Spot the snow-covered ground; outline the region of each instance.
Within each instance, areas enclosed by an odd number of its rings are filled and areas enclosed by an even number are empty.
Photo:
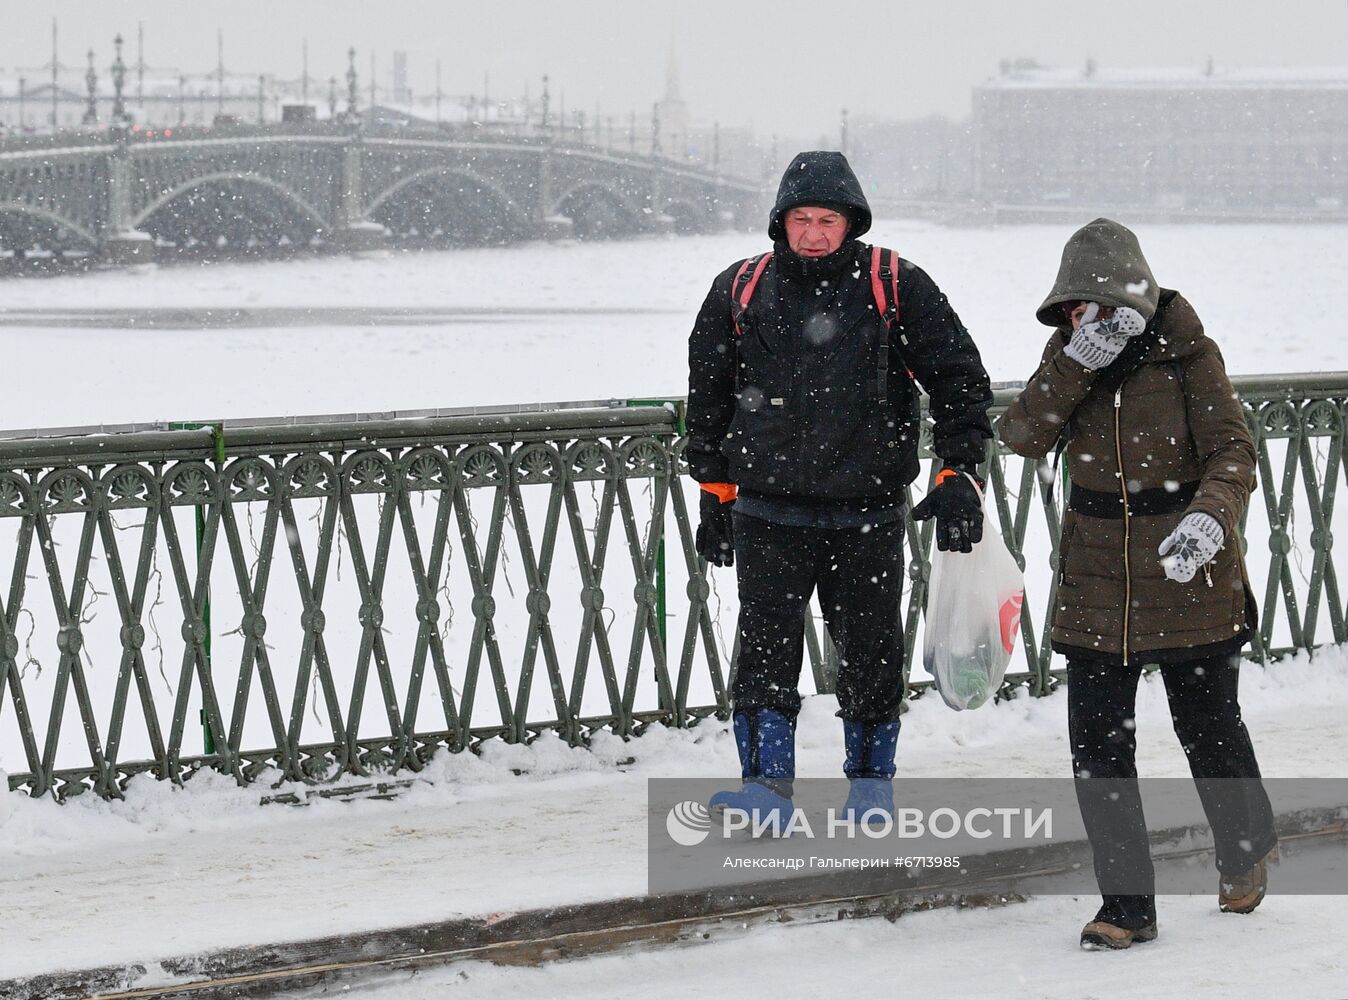
[[[684,394],[687,328],[715,271],[764,245],[761,235],[726,236],[156,269],[0,282],[0,358],[5,358],[0,428],[480,405],[528,401]],[[546,738],[529,747],[489,746],[483,757],[445,755],[398,801],[258,807],[263,785],[243,791],[208,773],[183,790],[139,779],[124,802],[75,801],[64,807],[0,793],[0,977],[499,911],[645,891],[645,779],[660,776],[730,776],[738,771],[726,728],[711,723],[689,733],[657,730],[630,744],[602,737],[588,753]],[[793,969],[788,959],[805,950],[847,957],[847,981],[927,984],[922,995],[1123,996],[1123,987],[1097,970],[1125,967],[1155,995],[1245,995],[1234,970],[1285,982],[1294,967],[1303,996],[1348,995],[1348,975],[1333,965],[1347,908],[1342,899],[1275,897],[1248,922],[1215,917],[1209,900],[1169,900],[1162,908],[1163,939],[1146,954],[1077,957],[1072,943],[1089,901],[1046,900],[990,913],[944,913],[832,928],[766,931],[698,953],[608,959],[538,971],[468,970],[473,995],[578,994],[583,983],[621,974],[653,997],[719,992],[714,974],[772,977],[738,995],[834,993],[840,972],[824,961]],[[1192,299],[1235,373],[1348,369],[1348,340],[1328,335],[1348,310],[1348,285],[1340,276],[1345,227],[1142,227],[1140,235],[1159,279]],[[882,221],[873,235],[928,268],[963,315],[997,380],[1027,377],[1045,340],[1032,312],[1053,279],[1066,228],[952,229]],[[1053,696],[957,715],[927,697],[906,718],[901,754],[905,773],[923,776],[1068,776],[1064,698]],[[1245,670],[1242,700],[1266,776],[1348,777],[1348,655]],[[1186,774],[1156,680],[1141,695],[1142,772],[1156,776]],[[832,776],[840,769],[840,736],[830,697],[809,698],[801,731],[801,775]],[[332,313],[343,308],[440,310],[431,319]],[[140,328],[107,310],[154,311],[154,329]],[[405,983],[382,996],[440,995]],[[17,767],[0,738],[0,767]],[[79,743],[78,723],[68,716],[66,737]]]
[[[727,727],[710,722],[690,732],[655,730],[633,743],[601,738],[590,753],[545,737],[531,746],[490,745],[483,757],[442,755],[414,787],[392,802],[317,802],[310,807],[257,806],[264,789],[241,790],[207,773],[180,790],[148,780],[134,782],[125,803],[80,799],[64,805],[0,795],[0,942],[0,978],[60,968],[156,958],[251,943],[280,941],[644,893],[646,885],[645,779],[670,776],[729,777],[739,772]],[[1067,777],[1070,773],[1063,695],[953,714],[935,698],[919,699],[905,719],[899,755],[903,774],[924,777]],[[1264,773],[1270,777],[1348,777],[1348,652],[1244,670],[1241,698]],[[922,967],[957,984],[973,950],[990,967],[1010,961],[1031,968],[1034,954],[1066,954],[1094,903],[1059,899],[989,914],[913,915],[891,925],[807,934],[851,933],[855,940],[890,939],[895,962],[922,943]],[[1342,898],[1273,897],[1249,922],[1262,941],[1260,962],[1311,975],[1315,968],[1292,955],[1331,953],[1348,906]],[[1188,769],[1172,732],[1160,678],[1145,680],[1139,695],[1139,767],[1146,777],[1184,776]],[[841,767],[841,734],[832,697],[809,698],[800,724],[800,775],[834,777]],[[1168,953],[1189,954],[1185,941],[1213,950],[1206,901],[1162,900]],[[1192,971],[1189,995],[1230,996],[1221,978],[1202,978],[1198,963],[1180,964],[1175,972]],[[516,981],[508,978],[467,987],[477,996],[514,996]],[[950,937],[950,920],[1007,932]],[[1002,995],[1063,995],[1019,988],[1011,971]],[[670,958],[641,959],[659,976]],[[543,980],[542,996],[568,989]],[[773,931],[765,949],[783,947]],[[971,978],[970,996],[988,979]],[[1242,967],[1234,949],[1226,961]]]
[[[486,997],[534,996],[560,1000],[586,1000],[596,995],[596,984],[622,982],[644,1000],[866,996],[909,996],[929,1000],[966,1000],[970,998],[1036,998],[1040,1000],[1189,1000],[1196,997],[1261,998],[1284,995],[1294,966],[1297,996],[1306,1000],[1338,1000],[1348,994],[1348,965],[1340,933],[1345,909],[1339,897],[1273,898],[1251,919],[1220,914],[1211,898],[1187,897],[1164,901],[1158,941],[1118,954],[1082,953],[1073,934],[1090,915],[1090,900],[1056,897],[1036,899],[1007,909],[945,910],[901,917],[896,923],[871,920],[762,929],[727,940],[636,955],[613,955],[530,968],[500,967],[477,963],[392,977],[361,989],[364,1000],[436,1000],[447,995]]]

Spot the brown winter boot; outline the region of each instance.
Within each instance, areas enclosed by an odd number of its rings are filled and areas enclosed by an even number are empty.
[[[1267,865],[1278,860],[1278,848],[1275,846],[1247,872],[1232,876],[1222,875],[1219,880],[1219,911],[1224,912],[1246,914],[1251,912],[1260,905],[1266,893],[1267,885]]]
[[[1154,923],[1138,930],[1131,930],[1097,919],[1088,923],[1081,932],[1080,945],[1084,950],[1120,950],[1129,948],[1134,942],[1149,942],[1155,940],[1158,934],[1158,926]]]

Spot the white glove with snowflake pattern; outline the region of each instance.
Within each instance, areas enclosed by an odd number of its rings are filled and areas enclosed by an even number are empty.
[[[1198,512],[1185,514],[1175,530],[1162,541],[1158,550],[1167,577],[1172,581],[1186,583],[1192,580],[1199,568],[1212,561],[1224,543],[1224,531],[1219,522],[1209,514]]]
[[[1064,350],[1065,354],[1086,368],[1094,371],[1106,367],[1116,359],[1132,338],[1144,332],[1147,323],[1138,311],[1127,307],[1116,307],[1108,318],[1098,319],[1100,307],[1098,303],[1088,303],[1080,327],[1074,332]]]

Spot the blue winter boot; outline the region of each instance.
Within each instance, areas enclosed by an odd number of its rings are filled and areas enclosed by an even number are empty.
[[[851,782],[849,794],[841,817],[846,821],[854,823],[864,821],[871,825],[880,825],[893,818],[894,804],[892,780],[895,773],[895,758],[900,722],[896,719],[882,724],[867,724],[844,720],[844,730],[846,757],[844,772]]]
[[[781,836],[793,812],[792,796],[795,766],[794,753],[794,723],[775,710],[761,709],[751,713],[735,713],[733,727],[742,768],[743,787],[739,790],[717,792],[707,803],[711,809],[735,809],[745,811],[750,817],[751,829],[770,829],[775,836]]]

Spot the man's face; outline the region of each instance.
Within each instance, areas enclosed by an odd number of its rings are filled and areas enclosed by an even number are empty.
[[[845,238],[849,225],[847,217],[835,210],[816,206],[800,206],[791,209],[785,214],[784,225],[788,244],[793,252],[804,257],[823,257],[836,251]]]

